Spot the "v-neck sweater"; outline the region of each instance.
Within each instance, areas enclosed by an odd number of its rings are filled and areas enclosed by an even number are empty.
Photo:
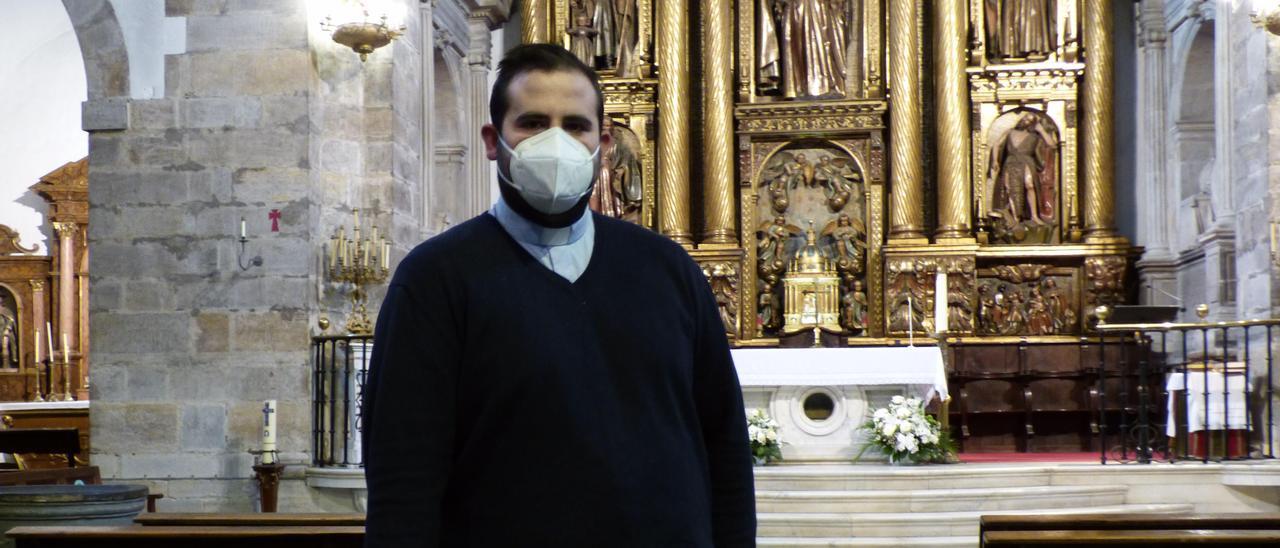
[[[366,546],[665,546],[722,547],[754,546],[755,524],[753,480],[742,395],[713,295],[698,265],[678,245],[641,227],[595,214],[595,246],[585,272],[573,283],[549,270],[518,245],[490,214],[483,214],[417,246],[398,266],[379,313],[369,375],[363,393],[364,446],[368,494]]]

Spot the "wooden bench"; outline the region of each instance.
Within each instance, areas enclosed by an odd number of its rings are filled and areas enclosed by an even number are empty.
[[[75,467],[75,455],[81,451],[79,431],[75,428],[12,428],[8,429],[0,429],[0,452],[14,454],[29,453],[65,455],[69,467]]]
[[[187,548],[223,548],[229,546],[240,548],[362,548],[365,527],[351,526],[298,527],[242,526],[135,526],[23,526],[12,529],[6,534],[13,539],[17,548],[168,548],[176,546]]]
[[[1080,539],[1090,539],[1091,543],[1106,545],[1124,544],[1123,540],[1135,534],[1166,540],[1177,535],[1191,535],[1200,538],[1218,538],[1222,540],[1233,535],[1245,542],[1258,535],[1241,533],[1245,531],[1257,532],[1265,539],[1280,535],[1280,514],[1270,513],[1253,514],[1173,515],[1114,514],[1080,515],[989,515],[980,517],[980,546],[1013,546],[1021,544],[1039,546],[1051,544],[1038,544],[1031,541],[1037,538],[1042,542],[1059,543],[1077,533]],[[1002,544],[988,544],[995,540]],[[1115,531],[1116,535],[1104,534]]]
[[[146,526],[188,527],[193,526],[259,526],[282,527],[294,526],[317,527],[336,527],[353,526],[364,527],[366,515],[357,513],[299,513],[295,514],[279,513],[152,513],[139,515],[134,521],[139,525]]]
[[[99,467],[93,466],[71,468],[0,471],[0,486],[25,485],[69,485],[81,480],[84,484],[101,484]]]
[[[1079,548],[1085,546],[1097,546],[1143,548],[1159,546],[1238,547],[1271,547],[1280,546],[1280,531],[1268,530],[1190,529],[1166,529],[1162,530],[1087,530],[991,531],[983,534],[981,547],[998,548]]]

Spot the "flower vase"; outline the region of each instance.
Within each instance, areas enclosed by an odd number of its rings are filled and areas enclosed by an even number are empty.
[[[767,458],[753,455],[754,466],[765,466],[768,462]]]

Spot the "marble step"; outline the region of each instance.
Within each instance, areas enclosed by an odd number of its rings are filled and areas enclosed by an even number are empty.
[[[907,536],[939,537],[967,535],[977,539],[979,516],[999,514],[1040,515],[1075,514],[1083,515],[1116,513],[1181,515],[1193,513],[1193,506],[1186,504],[1129,504],[1077,508],[1029,509],[990,511],[843,514],[835,513],[759,513],[757,533],[760,537],[780,538],[891,537],[900,535]]]
[[[1050,466],[972,465],[937,466],[890,466],[877,463],[860,465],[839,464],[835,465],[787,465],[756,467],[754,471],[757,490],[789,491],[808,490],[836,490],[883,489],[886,484],[899,489],[923,489],[984,487],[996,484],[1008,487],[1048,485],[1054,468]]]
[[[793,491],[756,491],[757,512],[772,513],[886,513],[982,511],[1105,506],[1123,504],[1128,486],[1031,486],[1017,487],[912,490]]]
[[[825,538],[779,538],[761,537],[757,538],[757,546],[766,547],[789,548],[827,547],[834,548],[857,547],[896,547],[945,548],[958,547],[973,548],[977,546],[976,536],[947,536],[945,537],[913,537],[909,538],[899,537]]]

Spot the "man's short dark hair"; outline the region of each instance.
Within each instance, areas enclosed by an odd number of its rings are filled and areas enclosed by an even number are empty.
[[[592,83],[597,101],[597,130],[603,123],[604,112],[603,97],[598,76],[594,70],[561,46],[552,44],[524,44],[511,49],[500,62],[489,105],[492,123],[501,131],[504,117],[509,107],[509,96],[507,90],[511,80],[520,74],[533,71],[554,72],[577,72],[585,76]]]

